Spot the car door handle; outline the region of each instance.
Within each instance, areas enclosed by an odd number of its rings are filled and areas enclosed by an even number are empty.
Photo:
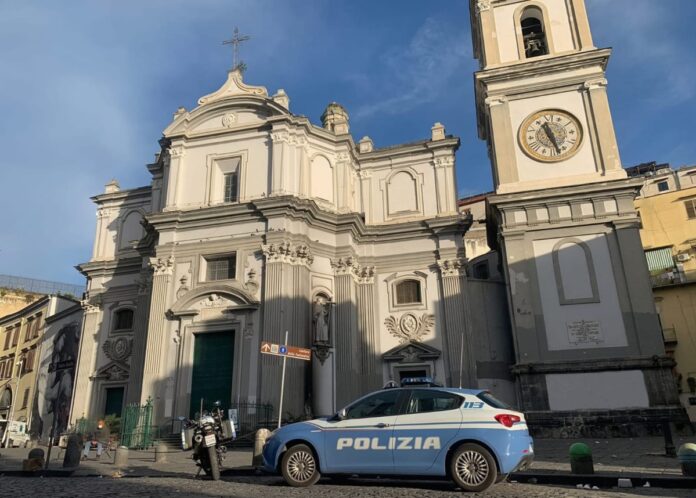
[[[380,428],[384,428],[389,427],[389,424],[383,423],[378,423],[380,424],[376,424],[375,427]]]

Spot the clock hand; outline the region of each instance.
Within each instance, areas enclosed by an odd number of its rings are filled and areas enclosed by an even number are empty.
[[[543,127],[548,137],[554,146],[559,155],[561,151],[555,136],[548,123],[543,123]]]

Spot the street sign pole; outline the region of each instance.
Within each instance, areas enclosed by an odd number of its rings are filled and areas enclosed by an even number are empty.
[[[281,428],[282,419],[283,399],[284,391],[285,373],[286,369],[287,355],[283,355],[283,363],[281,381],[280,395],[279,408],[279,413],[278,428]],[[288,346],[287,345],[288,341],[288,332],[286,329],[284,345]]]

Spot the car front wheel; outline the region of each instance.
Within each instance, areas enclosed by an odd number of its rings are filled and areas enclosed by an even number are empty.
[[[290,486],[297,487],[306,487],[314,484],[320,479],[320,474],[316,458],[311,448],[303,444],[294,445],[284,453],[281,462],[281,472],[284,479]]]
[[[496,482],[497,476],[497,469],[495,461],[490,452],[481,446],[476,444],[468,443],[462,445],[456,449],[450,461],[450,474],[454,482],[465,491],[472,492],[480,492],[486,490]]]

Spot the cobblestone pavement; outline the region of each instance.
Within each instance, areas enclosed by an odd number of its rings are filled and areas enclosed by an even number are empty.
[[[639,496],[682,497],[694,496],[694,490],[671,490],[652,488],[648,489],[612,490],[589,490],[560,487],[506,483],[497,485],[484,494],[465,494],[458,491],[448,482],[401,481],[374,479],[353,479],[337,484],[329,479],[323,479],[315,486],[308,488],[292,488],[285,485],[281,479],[274,477],[225,478],[221,481],[197,480],[190,477],[136,478],[123,478],[119,479],[90,477],[52,478],[28,478],[0,476],[0,497],[21,496],[37,498],[47,496],[52,498],[136,497],[211,497],[222,496],[251,498],[258,497],[268,498],[277,497],[290,498],[297,497],[308,498],[319,497],[323,498],[364,497],[396,498],[467,497],[484,496],[488,498],[505,497],[570,498],[574,497],[613,498],[634,498]]]

